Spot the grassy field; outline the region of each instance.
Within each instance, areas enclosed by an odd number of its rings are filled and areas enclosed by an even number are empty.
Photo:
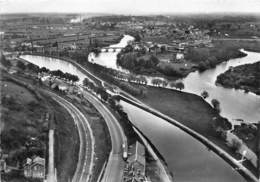
[[[192,94],[184,93],[177,91],[173,90],[169,90],[161,88],[149,87],[147,91],[146,97],[139,97],[139,99],[148,105],[169,116],[175,119],[179,122],[185,125],[206,137],[207,138],[225,150],[234,157],[238,157],[233,150],[228,147],[225,143],[224,139],[222,139],[213,127],[214,123],[214,118],[220,115],[206,102],[200,97]],[[252,165],[246,162],[245,165],[250,168],[252,172],[256,173],[256,169],[251,166]]]
[[[40,90],[31,85],[36,83],[31,77],[27,77],[23,74],[15,75],[10,75],[4,72],[2,79],[6,79],[1,81],[1,92],[2,94],[1,99],[2,103],[1,107],[1,111],[3,122],[1,122],[1,129],[2,131],[1,136],[2,140],[1,146],[5,152],[9,154],[9,160],[11,165],[17,161],[23,162],[26,158],[34,154],[37,154],[43,157],[47,158],[47,149],[49,122],[45,122],[45,114],[51,109],[54,113],[56,118],[55,129],[55,162],[59,181],[68,181],[72,176],[76,167],[79,143],[79,137],[73,121],[68,112],[48,96],[42,94]],[[30,137],[35,137],[41,145],[37,151],[33,151],[29,153],[24,153],[25,143],[29,141]],[[18,179],[23,179],[20,173],[13,175],[8,175],[8,181],[14,181]],[[22,84],[30,85],[30,90]],[[13,78],[19,81],[21,84],[16,81],[12,81]],[[40,96],[43,99],[39,99]],[[63,147],[68,146],[70,147]]]
[[[212,126],[213,122],[213,118],[218,116],[215,110],[212,109],[210,105],[205,102],[202,98],[192,94],[188,94],[177,91],[160,88],[148,87],[146,97],[140,97],[139,99],[150,106],[170,116],[178,121],[203,134],[212,136],[213,129]]]
[[[25,181],[22,177],[21,173],[20,168],[26,158],[35,155],[46,157],[48,127],[48,122],[44,121],[44,116],[47,111],[46,105],[37,98],[32,91],[16,83],[1,77],[1,118],[1,147],[4,153],[8,154],[7,163],[8,166],[16,166],[17,163],[19,163],[18,170],[10,175],[3,175],[3,179],[10,181],[17,181],[18,179],[21,181]]]
[[[48,130],[48,124],[43,120],[43,116],[47,111],[46,106],[39,101],[31,91],[24,87],[14,82],[2,78],[1,83],[1,105],[2,125],[1,130],[2,146],[6,152],[10,152],[14,151],[18,149],[22,149],[26,141],[31,137],[40,137],[41,134],[44,135],[46,134],[46,130]],[[40,138],[39,141],[44,143],[46,140]]]

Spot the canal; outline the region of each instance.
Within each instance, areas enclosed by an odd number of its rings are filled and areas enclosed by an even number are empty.
[[[130,120],[148,137],[165,159],[169,167],[169,170],[173,172],[176,181],[183,181],[187,182],[191,181],[196,182],[210,181],[217,182],[237,182],[244,181],[243,177],[221,158],[213,152],[209,151],[205,146],[183,131],[166,121],[128,103],[121,101],[123,108],[128,115]],[[240,91],[228,89],[224,92],[219,91],[220,95],[225,94],[224,100],[220,99],[217,94],[217,90],[214,92],[208,88],[216,89],[220,88],[214,84],[215,77],[226,69],[237,62],[242,64],[254,62],[256,58],[260,58],[259,53],[245,52],[249,55],[245,56],[247,57],[230,60],[235,63],[233,64],[229,64],[230,62],[220,64],[213,70],[209,70],[203,73],[195,72],[190,74],[183,80],[186,87],[185,91],[194,93],[193,91],[199,94],[201,90],[207,90],[213,98],[219,99],[222,107],[226,101],[230,102],[228,107],[233,107],[234,103],[231,103],[235,100],[225,99],[225,97],[232,97],[233,92],[239,93],[236,98],[237,102],[242,105],[244,109],[237,109],[244,114],[236,116],[236,112],[231,114],[231,118],[242,118],[254,121],[260,118],[260,104],[259,97],[253,94],[246,94]],[[51,70],[55,70],[59,69],[62,71],[77,75],[80,79],[80,83],[87,76],[71,63],[58,59],[39,56],[23,55],[22,58],[41,67],[45,67]],[[122,69],[117,67],[115,59],[118,52],[103,52],[99,55],[99,59],[103,61],[101,65],[117,69]],[[127,42],[132,39],[126,36],[120,41],[120,46],[126,46]],[[196,80],[199,80],[197,86],[192,86]],[[98,60],[89,60],[97,64]],[[249,113],[250,117],[245,118]],[[94,58],[90,55],[89,59]],[[119,47],[118,45],[114,45],[114,47]],[[212,85],[209,87],[205,87],[208,85]]]

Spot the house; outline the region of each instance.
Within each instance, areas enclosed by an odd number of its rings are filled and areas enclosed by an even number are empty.
[[[143,176],[145,176],[145,169],[146,165],[145,154],[145,148],[142,144],[137,141],[135,144],[129,147],[129,156],[128,161],[129,165],[132,169],[135,174],[139,174]]]
[[[44,179],[45,177],[45,159],[38,156],[36,156],[31,159],[32,158],[27,158],[26,163],[24,165],[24,176],[28,178],[35,178]]]
[[[6,160],[8,158],[8,154],[4,154],[2,149],[0,146],[0,174],[2,172],[6,172],[7,171],[7,167],[5,159]]]
[[[69,86],[65,84],[59,84],[58,87],[59,90],[65,92],[69,90]]]
[[[179,53],[179,51],[176,55],[176,60],[183,60],[184,58],[184,54],[183,53]]]
[[[0,172],[5,172],[7,168],[6,167],[6,163],[4,159],[0,159]]]

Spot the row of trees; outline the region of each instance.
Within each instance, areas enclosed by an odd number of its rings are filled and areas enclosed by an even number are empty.
[[[75,82],[79,81],[79,80],[78,76],[65,72],[65,73],[60,70],[55,70],[51,71],[45,67],[41,67],[41,68],[38,66],[31,63],[29,63],[25,65],[22,61],[18,61],[16,66],[20,69],[22,70],[26,70],[27,69],[36,73],[45,72],[43,73],[48,73],[54,76],[61,77],[59,78],[64,78],[70,81]]]
[[[83,81],[83,85],[94,92],[98,95],[100,95],[102,100],[107,101],[109,97],[109,95],[106,91],[106,89],[102,86],[100,85],[96,85],[91,81],[87,78],[86,77]]]
[[[73,82],[75,82],[79,81],[79,80],[78,76],[72,74],[65,72],[67,73],[64,73],[60,70],[53,70],[55,71],[50,71],[49,73],[54,76],[61,77],[59,78],[64,78]]]
[[[183,83],[184,82],[177,81],[179,82],[172,82],[168,85],[171,85],[169,86],[173,88],[174,87],[180,90],[184,89],[185,87]]]
[[[219,114],[221,110],[220,107],[220,102],[216,99],[212,99],[211,102],[212,105],[215,110],[216,110]],[[205,99],[209,97],[209,93],[207,91],[203,91],[201,94],[202,98]]]
[[[164,80],[156,78],[152,80],[152,84],[155,86],[159,86],[166,87],[168,84],[168,82]]]
[[[168,85],[173,88],[175,87],[176,88],[180,90],[184,89],[184,84],[181,82],[180,81],[176,82],[171,82],[169,83],[168,81],[161,79],[157,78],[153,78],[151,82],[153,86],[155,86],[159,87],[159,86],[163,87],[167,87]],[[125,75],[117,75],[116,77],[120,78],[121,79],[127,80],[129,82],[134,82],[140,84],[147,85],[148,82],[145,76],[135,76],[131,74],[129,75],[131,76]]]

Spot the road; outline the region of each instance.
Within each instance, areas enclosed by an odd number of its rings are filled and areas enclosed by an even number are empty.
[[[72,117],[78,129],[80,141],[80,146],[78,159],[78,163],[73,177],[72,182],[84,182],[88,181],[91,177],[93,167],[94,153],[94,147],[95,143],[92,131],[88,122],[85,116],[72,104],[66,100],[59,96],[51,92],[46,92],[56,101],[63,107],[67,110]]]
[[[107,124],[110,133],[112,144],[112,150],[110,154],[106,169],[105,170],[104,175],[102,181],[105,182],[120,182],[122,181],[124,166],[124,162],[122,156],[122,144],[127,141],[126,140],[126,136],[124,134],[123,130],[117,120],[106,107],[103,103],[91,94],[89,92],[83,91],[83,95],[88,101],[94,105],[94,106],[102,116]]]
[[[55,171],[54,162],[54,130],[52,127],[49,131],[49,149],[48,153],[49,157],[48,162],[48,167],[47,182],[57,182]]]

